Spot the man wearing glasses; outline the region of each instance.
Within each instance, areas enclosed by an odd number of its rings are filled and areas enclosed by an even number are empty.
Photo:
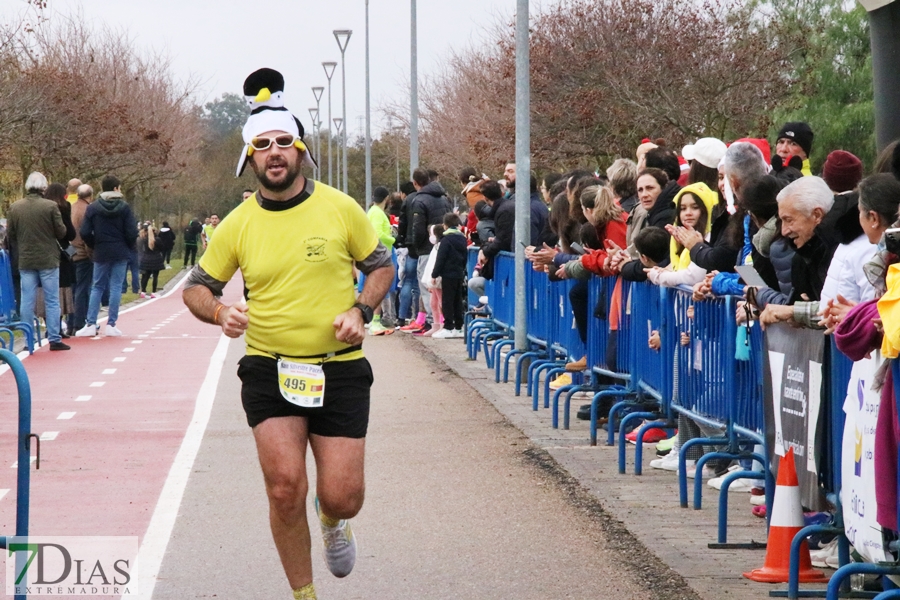
[[[295,599],[315,599],[310,556],[310,534],[306,516],[306,452],[309,445],[317,463],[315,506],[324,538],[326,561],[332,574],[342,578],[354,567],[357,546],[348,521],[360,511],[364,497],[364,452],[372,371],[361,348],[366,324],[386,294],[394,275],[389,251],[381,244],[363,210],[350,196],[301,174],[301,166],[315,164],[303,140],[304,128],[283,106],[283,77],[273,70],[261,69],[245,80],[244,91],[253,110],[243,130],[245,145],[238,167],[238,174],[248,162],[259,181],[259,190],[223,219],[198,266],[192,271],[182,298],[198,319],[218,325],[229,338],[245,335],[246,354],[239,363],[243,405],[255,439],[268,494],[273,537]],[[224,286],[239,268],[244,276],[248,299],[228,306],[219,302]],[[358,299],[354,297],[352,263],[367,275],[365,286]]]

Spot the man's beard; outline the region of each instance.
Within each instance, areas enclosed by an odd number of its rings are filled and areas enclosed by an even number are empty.
[[[288,190],[294,183],[296,179],[301,173],[299,161],[292,164],[288,161],[283,159],[270,159],[262,169],[251,158],[251,165],[262,187],[269,191],[279,193]],[[279,182],[275,182],[267,176],[266,171],[269,166],[285,166],[285,174],[283,180]]]

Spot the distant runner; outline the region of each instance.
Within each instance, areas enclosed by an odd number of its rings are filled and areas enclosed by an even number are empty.
[[[197,267],[192,270],[183,294],[184,302],[201,321],[218,324],[229,338],[245,335],[246,354],[239,363],[243,405],[255,438],[270,505],[270,526],[294,599],[315,599],[306,508],[307,491],[306,454],[308,442],[317,464],[316,507],[325,544],[325,556],[330,571],[339,578],[350,574],[356,559],[356,541],[348,521],[360,511],[364,498],[364,454],[372,371],[362,352],[365,329],[392,282],[393,272],[390,252],[380,243],[365,213],[352,198],[322,183],[304,178],[300,164],[315,166],[303,140],[304,128],[283,105],[284,77],[269,68],[251,73],[243,87],[252,112],[242,132],[246,144],[238,166],[238,176],[249,161],[261,187],[222,221]],[[228,306],[219,302],[224,286],[240,268],[248,295],[247,301]],[[368,276],[359,299],[354,298],[352,263]]]

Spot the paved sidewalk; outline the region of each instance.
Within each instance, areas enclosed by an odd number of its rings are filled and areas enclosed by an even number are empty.
[[[481,352],[477,361],[469,361],[461,340],[435,340],[407,336],[412,344],[421,343],[468,383],[538,447],[544,450],[599,503],[605,513],[622,524],[624,528],[669,567],[684,578],[702,599],[717,600],[723,598],[745,600],[765,598],[771,589],[786,589],[786,584],[770,585],[752,582],[742,577],[742,573],[763,566],[765,550],[710,550],[706,544],[716,541],[719,492],[704,484],[702,510],[682,509],[679,504],[677,479],[674,474],[649,467],[649,462],[656,457],[653,446],[645,445],[642,477],[634,475],[634,446],[629,445],[627,474],[619,475],[617,448],[605,446],[606,432],[602,431],[596,447],[589,446],[589,423],[574,418],[580,402],[572,402],[570,430],[562,429],[562,411],[560,415],[560,430],[551,427],[551,410],[542,408],[532,412],[532,398],[526,395],[524,384],[520,398],[515,396],[513,383],[495,383],[493,369],[487,369]],[[766,541],[765,520],[751,515],[748,493],[729,493],[728,542]],[[693,480],[689,480],[689,499],[693,507]],[[824,589],[825,585],[811,586],[802,589]]]

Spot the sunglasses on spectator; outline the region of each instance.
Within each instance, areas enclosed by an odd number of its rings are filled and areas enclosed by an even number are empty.
[[[260,137],[254,137],[250,142],[250,146],[257,151],[263,151],[269,149],[273,143],[281,148],[288,148],[294,145],[294,143],[297,138],[289,134],[285,134],[274,137],[276,138]]]

